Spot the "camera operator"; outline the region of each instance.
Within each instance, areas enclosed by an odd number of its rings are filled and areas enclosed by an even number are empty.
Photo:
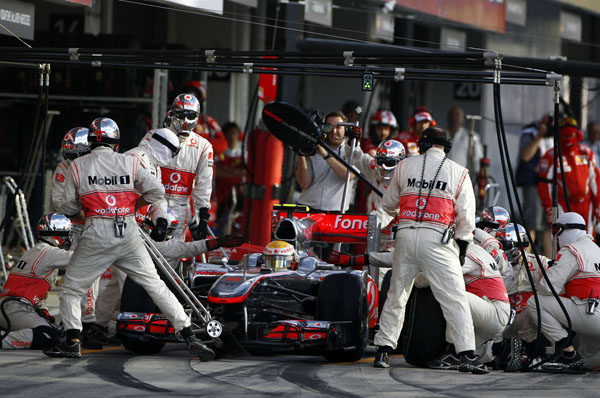
[[[296,178],[302,190],[297,203],[309,206],[312,210],[325,212],[330,211],[340,211],[347,168],[319,145],[316,149],[316,153],[310,156],[300,155],[296,171]],[[324,119],[326,128],[333,128],[327,135],[325,143],[342,158],[347,158],[350,152],[349,146],[345,140],[346,134],[346,127],[337,124],[348,120],[342,111],[335,111],[326,115]],[[359,140],[362,133],[358,127],[351,129]],[[348,209],[348,204],[346,204],[344,211]],[[353,173],[350,178],[354,178]]]

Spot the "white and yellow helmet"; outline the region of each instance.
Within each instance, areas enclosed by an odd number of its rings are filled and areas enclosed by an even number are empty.
[[[279,240],[275,240],[266,245],[262,253],[263,257],[263,267],[271,269],[274,271],[278,271],[292,269],[296,269],[297,265],[297,254],[293,246],[289,243]]]

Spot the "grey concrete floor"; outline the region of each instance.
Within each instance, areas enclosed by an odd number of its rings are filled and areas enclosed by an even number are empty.
[[[332,364],[319,357],[309,356],[272,356],[225,359],[204,363],[190,357],[183,344],[168,344],[160,354],[148,356],[135,356],[121,347],[112,347],[97,351],[85,351],[82,359],[50,359],[38,351],[0,351],[0,383],[3,397],[29,397],[82,396],[86,397],[141,396],[197,396],[250,397],[267,396],[290,397],[514,397],[597,397],[600,386],[600,379],[597,372],[590,372],[584,375],[562,375],[535,373],[507,373],[495,371],[488,375],[463,374],[456,371],[442,371],[419,369],[406,364],[401,356],[392,357],[392,369],[373,369],[372,364],[373,350],[361,362]]]

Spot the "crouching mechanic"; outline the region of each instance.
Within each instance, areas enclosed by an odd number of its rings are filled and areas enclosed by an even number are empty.
[[[552,231],[559,249],[555,263],[547,270],[547,275],[556,292],[565,294],[560,299],[571,319],[572,331],[586,338],[597,340],[600,338],[600,311],[596,309],[600,292],[600,249],[594,242],[592,236],[586,233],[586,222],[582,216],[574,212],[567,212],[558,217]],[[552,295],[549,285],[545,280],[540,280],[539,303],[541,315],[541,329],[546,338],[555,343],[556,351],[549,363],[542,365],[543,369],[570,371],[583,369],[584,361],[572,344],[568,344],[567,320],[559,304]],[[527,304],[527,310],[532,320],[537,323],[535,299],[530,298]]]
[[[166,204],[163,186],[133,157],[117,153],[120,136],[118,128],[112,120],[100,117],[90,124],[88,139],[91,147],[91,154],[75,159],[70,165],[65,182],[65,198],[62,211],[68,215],[78,214],[83,208],[86,216],[86,225],[67,269],[60,294],[60,310],[67,340],[44,352],[47,356],[76,358],[80,356],[81,322],[78,302],[91,283],[113,264],[129,275],[144,288],[186,341],[190,352],[205,360],[214,359],[214,352],[204,345],[192,335],[190,319],[177,299],[158,276],[135,222],[134,215],[137,193],[141,194],[146,202],[155,204],[153,218],[156,225],[152,236],[158,240],[164,239],[166,232]]]
[[[502,340],[502,334],[509,320],[510,312],[510,306],[507,291],[495,260],[481,247],[475,244],[469,244],[462,270],[466,288],[466,292],[474,329],[476,350],[478,355],[482,356],[486,354],[487,342],[498,342]],[[457,369],[461,362],[456,356],[454,347],[450,346],[448,352],[437,359],[429,362],[426,366],[436,369]]]
[[[493,257],[497,264],[505,284],[507,287],[513,280],[512,268],[507,260],[501,244],[497,238],[499,230],[505,227],[510,221],[509,213],[503,208],[499,206],[490,206],[482,211],[479,220],[476,224],[476,228],[474,232],[474,243],[480,246]]]
[[[55,284],[57,276],[57,269],[64,269],[70,260],[73,253],[66,250],[71,243],[72,223],[67,217],[59,213],[49,213],[40,219],[37,230],[39,242],[26,252],[12,271],[0,294],[0,338],[4,349],[47,349],[58,343],[59,337],[59,330],[47,312],[43,310],[43,302],[48,292]]]
[[[537,336],[537,329],[527,310],[528,299],[534,295],[527,271],[528,269],[532,277],[536,291],[539,290],[539,282],[542,277],[542,272],[534,254],[530,252],[530,247],[525,228],[518,224],[510,223],[498,230],[499,240],[509,261],[513,267],[514,278],[507,286],[510,301],[515,314],[513,322],[505,330],[503,336],[507,339],[504,344],[504,355],[500,358],[499,367],[508,372],[520,370],[522,366],[521,356],[523,345],[527,356],[535,356],[536,347],[533,343]],[[539,255],[541,265],[545,271],[548,267],[549,258]],[[526,262],[523,261],[519,245],[519,239],[522,248],[526,253]],[[515,361],[518,356],[519,361]]]
[[[430,127],[424,131],[418,142],[422,155],[406,158],[397,165],[393,181],[385,192],[377,216],[382,225],[386,225],[398,214],[398,223],[393,270],[390,288],[380,321],[380,329],[374,339],[378,348],[374,363],[374,367],[389,368],[389,354],[396,346],[404,319],[405,307],[417,274],[421,271],[430,283],[433,294],[441,306],[447,327],[446,335],[460,355],[459,370],[463,372],[488,373],[475,354],[475,341],[471,316],[461,266],[464,262],[468,244],[472,242],[475,225],[475,199],[468,170],[448,159],[446,155],[452,147],[447,132],[437,127]],[[456,240],[452,240],[453,232]]]

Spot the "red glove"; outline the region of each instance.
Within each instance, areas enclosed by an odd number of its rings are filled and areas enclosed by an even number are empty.
[[[334,250],[330,252],[330,253],[327,259],[327,262],[338,265],[344,267],[351,267],[368,265],[368,254],[356,256]]]
[[[350,130],[348,134],[349,138],[353,138],[357,140],[360,140],[362,137],[363,131],[361,127],[357,126],[353,126]]]

